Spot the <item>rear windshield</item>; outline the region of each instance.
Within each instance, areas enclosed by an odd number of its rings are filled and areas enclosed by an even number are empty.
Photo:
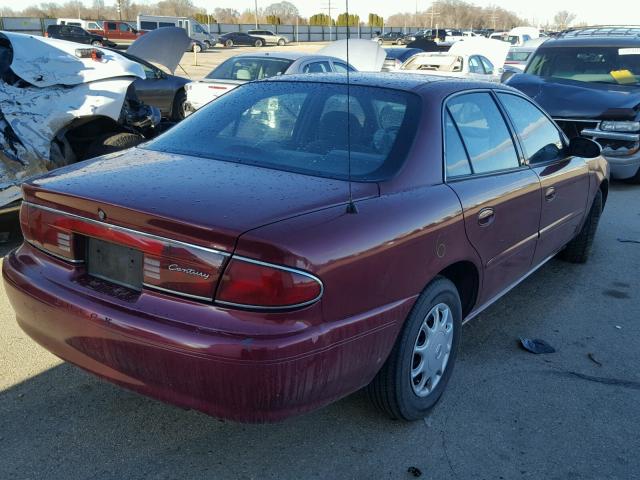
[[[617,47],[591,47],[587,48],[573,47],[555,47],[553,48],[539,49],[535,54],[526,69],[526,73],[542,77],[551,77],[586,82],[631,85],[640,85],[640,47],[633,48]]]
[[[259,58],[241,57],[228,59],[206,76],[207,79],[235,80],[252,81],[276,76],[284,74],[293,61],[289,60],[272,58]]]
[[[220,97],[195,113],[163,135],[146,144],[144,148],[176,154],[183,154],[337,179],[348,179],[350,174],[354,181],[382,181],[393,175],[403,163],[414,138],[420,103],[419,97],[409,92],[380,88],[351,85],[348,91],[346,85],[305,82],[257,82],[244,85]]]

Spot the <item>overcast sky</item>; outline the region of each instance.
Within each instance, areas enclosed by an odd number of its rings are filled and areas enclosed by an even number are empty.
[[[636,0],[561,0],[476,0],[472,3],[482,6],[487,6],[497,4],[516,13],[522,17],[542,23],[552,19],[557,11],[563,9],[576,13],[578,22],[587,22],[591,24],[601,24],[606,23],[613,24],[640,23],[640,2]],[[371,11],[386,17],[399,11],[415,12],[416,0],[349,0],[350,10],[365,18]],[[193,0],[195,4],[211,11],[217,7],[228,7],[240,10],[247,8],[253,8],[254,0]],[[291,0],[299,8],[302,16],[307,17],[320,11],[328,5],[328,0]],[[29,5],[41,3],[42,0],[0,0],[0,6],[14,8],[22,8]],[[333,12],[344,11],[345,0],[331,0],[332,7],[337,9]],[[418,9],[423,10],[429,7],[432,2],[425,0],[418,0]],[[274,2],[274,0],[258,0],[259,7],[264,7]],[[116,0],[105,0],[108,5]],[[89,5],[91,0],[83,0]],[[63,4],[64,0],[57,0]],[[148,0],[145,3],[153,3]]]

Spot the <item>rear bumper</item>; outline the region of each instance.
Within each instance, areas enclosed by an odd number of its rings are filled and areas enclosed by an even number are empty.
[[[388,355],[401,324],[413,303],[412,298],[333,324],[308,325],[304,318],[307,309],[297,313],[301,318],[296,322],[292,313],[280,315],[278,323],[265,317],[260,332],[241,334],[234,330],[256,322],[252,314],[224,310],[214,306],[181,301],[159,293],[143,293],[136,299],[119,299],[84,286],[77,281],[77,268],[55,260],[26,244],[5,258],[3,269],[6,291],[22,329],[39,344],[59,357],[109,381],[145,395],[183,407],[195,409],[217,417],[245,422],[276,421],[320,407],[361,388],[371,380]],[[180,321],[195,316],[210,328],[197,327]]]

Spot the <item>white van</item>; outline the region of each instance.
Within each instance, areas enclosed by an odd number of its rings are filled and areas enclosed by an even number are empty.
[[[201,41],[208,49],[216,44],[215,37],[208,32],[207,28],[202,25],[193,18],[185,17],[160,16],[144,15],[138,15],[137,20],[137,29],[148,31],[163,27],[179,27],[185,29],[190,38]]]
[[[506,37],[506,41],[517,47],[524,46],[526,42],[540,37],[540,33],[538,28],[532,27],[516,27],[509,31]]]
[[[68,18],[59,18],[56,20],[56,24],[61,25],[78,26],[86,30],[103,30],[102,22],[100,21],[87,20]]]

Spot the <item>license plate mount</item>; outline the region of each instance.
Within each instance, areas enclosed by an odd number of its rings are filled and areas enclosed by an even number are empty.
[[[87,273],[91,276],[95,277],[138,291],[142,291],[143,275],[143,253],[138,250],[116,244],[93,238],[89,238],[87,249]]]

